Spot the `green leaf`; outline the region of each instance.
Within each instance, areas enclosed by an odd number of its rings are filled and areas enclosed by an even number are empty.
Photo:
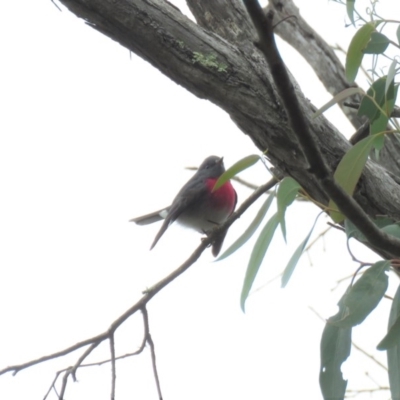
[[[375,135],[381,133],[381,135],[379,135],[380,141],[376,143],[375,148],[380,150],[383,146],[384,142],[384,136],[383,134],[386,130],[389,119],[386,115],[381,113],[378,118],[373,121],[370,126],[370,135]]]
[[[340,400],[344,399],[347,383],[343,378],[341,370],[341,366],[346,360],[350,354],[351,346],[351,336],[352,332],[351,328],[340,328],[327,323],[324,329],[321,340],[321,360],[319,380],[324,400]]]
[[[342,309],[339,313],[329,319],[328,323],[341,328],[349,328],[359,324],[364,320],[379,303],[386,291],[388,286],[388,276],[386,273],[390,266],[390,261],[379,261],[365,271],[355,284],[345,293],[340,302]]]
[[[352,236],[353,237],[359,241],[364,242],[368,242],[366,238],[350,220],[346,219],[344,224],[346,235],[349,240]],[[379,217],[375,219],[374,218],[373,222],[377,227],[382,228],[393,224],[393,220],[387,217]]]
[[[383,103],[381,106],[383,112],[379,109],[377,109],[379,114],[377,118],[371,122],[370,130],[370,134],[373,135],[387,131],[387,127],[390,116],[394,108],[395,102],[397,95],[398,86],[394,87],[394,80],[389,84],[388,91],[384,94]],[[380,146],[375,145],[375,149],[382,149],[384,142],[384,138],[385,137],[381,136]]]
[[[386,350],[392,348],[396,346],[400,347],[400,285],[396,293],[392,303],[388,326],[388,332],[382,340],[377,347],[378,350]],[[399,359],[399,368],[400,366],[400,357]]]
[[[362,98],[358,112],[358,116],[365,116],[372,122],[379,117],[382,108],[386,112],[387,116],[391,116],[387,112],[390,108],[391,102],[395,99],[397,92],[395,88],[393,80],[387,84],[387,78],[388,77],[384,76],[375,81],[368,90],[366,95]],[[390,114],[393,109],[390,110]],[[394,107],[394,101],[393,104]]]
[[[278,217],[281,226],[282,232],[285,242],[286,240],[286,235],[285,214],[287,207],[292,204],[301,187],[292,177],[286,177],[280,182],[277,193]]]
[[[385,85],[385,94],[387,94],[389,87],[394,80],[396,73],[397,60],[395,59],[394,59],[391,64],[389,68]],[[400,28],[400,25],[399,26]]]
[[[245,157],[237,162],[225,171],[219,178],[215,184],[213,190],[214,191],[218,189],[225,183],[235,176],[239,173],[255,164],[260,158],[258,155],[251,155]]]
[[[340,162],[334,174],[334,178],[339,185],[350,195],[353,195],[354,190],[367,160],[371,149],[378,143],[379,137],[375,136],[368,136],[349,149]],[[336,222],[341,222],[345,217],[338,211],[331,211],[330,214],[331,218]],[[334,210],[338,210],[337,206],[331,199],[328,206]]]
[[[272,192],[265,201],[252,222],[242,235],[215,261],[219,261],[226,258],[232,254],[247,242],[257,229],[261,223],[269,208],[275,196],[275,192]]]
[[[383,34],[379,32],[372,32],[370,40],[364,50],[363,49],[364,54],[382,54],[387,48],[390,42],[389,38],[388,38]]]
[[[390,329],[387,334],[378,345],[377,348],[379,350],[387,350],[395,346],[399,346],[400,344],[400,314],[392,325],[391,324]]]
[[[346,58],[346,76],[349,82],[354,82],[356,77],[364,55],[363,51],[367,45],[370,40],[372,32],[376,29],[377,23],[375,22],[369,22],[363,26],[357,31],[352,40],[349,46]]]
[[[387,349],[388,369],[391,397],[393,399],[400,399],[400,378],[399,380],[400,372],[400,334],[398,326],[399,326],[400,312],[400,285],[394,297],[389,318],[389,331],[387,335],[378,346],[378,349],[383,343]]]
[[[364,91],[360,88],[359,87],[355,88],[352,87],[350,88],[345,89],[336,95],[329,101],[314,113],[312,117],[316,118],[335,104],[347,98],[356,94],[365,95]]]
[[[254,281],[264,257],[274,235],[276,229],[279,223],[278,215],[276,212],[267,223],[260,234],[253,249],[248,265],[245,276],[242,289],[240,302],[242,310],[245,311],[245,303]]]
[[[373,83],[362,100],[358,112],[358,116],[366,116],[371,122],[378,117],[380,113],[380,109],[376,105],[383,106],[385,99],[385,95],[386,77],[381,77]]]
[[[400,239],[400,225],[398,224],[391,224],[382,228],[382,232],[383,231],[388,234]]]
[[[355,0],[347,0],[346,3],[346,7],[348,16],[352,24],[355,25],[354,18],[354,14]]]
[[[301,256],[302,255],[315,226],[318,219],[321,214],[322,213],[320,213],[315,220],[313,225],[310,231],[306,237],[300,244],[293,254],[286,267],[283,273],[281,281],[281,287],[284,288],[287,284]]]
[[[396,34],[399,45],[400,45],[400,25],[399,25],[396,31]]]

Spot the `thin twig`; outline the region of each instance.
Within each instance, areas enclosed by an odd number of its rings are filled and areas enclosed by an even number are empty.
[[[109,359],[91,363],[81,364],[83,360],[93,349],[89,350],[89,348],[80,358],[72,369],[82,368],[87,367],[100,366],[107,363],[109,363],[113,360]],[[115,361],[138,355],[143,352],[146,344],[146,334],[144,331],[142,342],[139,347],[136,351],[119,356],[115,357]],[[56,375],[48,391],[43,400],[46,400],[52,389],[54,389],[58,398],[60,398],[55,387],[55,384],[61,374],[72,367],[68,367],[61,370],[57,371]],[[73,375],[75,382],[76,380],[76,376],[71,372]]]
[[[91,344],[81,356],[77,361],[73,367],[72,367],[70,372],[74,381],[77,381],[76,376],[76,372],[78,368],[79,368],[81,364],[88,356],[100,343],[99,341]]]
[[[51,0],[51,1],[56,8],[61,12],[62,12],[62,9],[56,4],[54,0]]]
[[[53,381],[49,388],[48,392],[45,395],[43,399],[44,400],[46,400],[49,395],[51,392],[51,390],[54,390],[58,398],[59,396],[59,395],[56,389],[55,385],[58,378],[63,371],[64,373],[64,370],[57,372]]]
[[[134,356],[138,355],[143,352],[146,343],[145,340],[142,348],[142,346],[137,350],[135,352],[127,353],[123,355],[117,356],[115,358],[116,361],[120,360]],[[109,363],[113,360],[110,359],[112,358],[100,361],[91,363],[83,364],[80,365],[79,368],[90,367],[96,366],[100,366],[104,364]]]
[[[142,310],[143,315],[146,334],[146,338],[147,342],[148,343],[150,348],[153,371],[153,372],[156,384],[159,400],[163,400],[161,389],[158,373],[156,363],[155,347],[150,332],[149,322],[148,315],[146,307],[143,307]]]
[[[311,306],[308,306],[308,307],[321,321],[325,323],[327,322],[326,318],[325,318],[316,310]]]
[[[232,224],[236,220],[261,196],[276,185],[277,180],[273,178],[253,192],[229,218],[224,224],[219,227],[214,229],[207,237],[202,240],[200,244],[188,259],[175,270],[146,291],[142,297],[130,308],[117,318],[110,326],[108,330],[98,335],[77,343],[63,350],[20,364],[10,366],[0,370],[0,376],[12,371],[13,375],[22,370],[41,363],[64,356],[86,346],[91,345],[79,359],[75,365],[79,366],[87,354],[95,347],[115,333],[119,326],[123,324],[127,319],[140,310],[158,293],[187,270],[192,265],[196,262],[206,248],[210,246],[217,236],[224,230],[228,229]],[[59,396],[62,400],[65,390],[65,383],[73,368],[66,369],[64,374],[62,391]]]
[[[363,389],[347,389],[346,392],[346,397],[348,397],[347,395],[351,394],[353,398],[354,397],[358,394],[363,393],[371,393],[381,391],[389,391],[390,389],[390,387],[384,386],[380,386],[380,387],[368,389],[367,388]]]
[[[63,374],[62,384],[59,396],[59,400],[64,400],[64,396],[68,380],[68,378],[70,374],[70,368],[68,368],[67,370],[66,368],[64,375]]]
[[[348,280],[352,279],[353,275],[354,274],[349,274],[351,275],[348,275],[339,279],[336,281],[336,285],[332,288],[331,289],[332,292],[336,290],[339,286],[342,283],[347,280]]]
[[[269,285],[273,283],[275,281],[281,277],[282,277],[283,273],[284,272],[281,272],[275,276],[267,281],[267,282],[258,287],[250,292],[249,296],[251,296],[260,291],[264,289]]]
[[[241,178],[237,176],[236,176],[231,179],[250,189],[252,189],[254,190],[258,188],[258,185],[256,185]]]
[[[110,338],[109,340],[110,344],[111,364],[111,400],[115,400],[115,396],[116,378],[116,372],[115,351],[115,347],[114,334],[110,334]]]
[[[369,358],[378,365],[386,371],[388,370],[387,366],[386,366],[383,364],[372,355],[368,353],[367,352],[352,341],[352,343],[353,347],[362,353]]]
[[[115,357],[115,361],[127,358],[138,355],[142,353],[145,347],[146,343],[146,338],[145,334],[144,334],[141,345],[139,347],[136,351]],[[108,363],[112,361],[111,359],[108,359],[100,361],[91,363],[84,364],[82,364],[78,367],[82,368],[85,367],[100,366],[104,364]]]
[[[304,250],[304,252],[308,252],[315,243],[319,240],[324,237],[324,236],[331,228],[331,226],[328,226],[328,227],[318,234],[308,245]]]
[[[350,247],[350,238],[347,238],[346,241],[346,245],[348,252],[350,255],[352,259],[352,261],[362,264],[364,263],[355,256]]]
[[[91,344],[98,341],[100,342],[104,340],[108,337],[108,332],[105,332],[97,336],[87,339],[65,349],[61,351],[53,353],[49,355],[41,357],[19,365],[15,365],[7,367],[1,370],[0,371],[0,375],[10,372],[13,372],[13,375],[15,375],[20,371],[27,368],[40,363],[67,355],[81,348]]]

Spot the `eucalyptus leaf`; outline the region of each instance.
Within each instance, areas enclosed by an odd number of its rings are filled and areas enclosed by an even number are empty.
[[[225,183],[242,171],[254,165],[261,157],[257,155],[249,155],[238,161],[224,172],[219,178],[215,184],[213,190],[214,191],[218,189]]]
[[[370,40],[364,50],[363,49],[364,54],[382,54],[387,48],[390,42],[390,39],[383,34],[379,32],[372,32]]]
[[[400,225],[398,224],[391,224],[382,228],[382,231],[388,234],[400,239]]]
[[[293,178],[289,177],[285,177],[280,183],[277,192],[278,217],[280,222],[283,236],[286,242],[286,232],[285,215],[287,207],[292,204],[296,197],[301,187]]]
[[[390,313],[388,327],[388,333],[378,346],[378,350],[387,349],[388,369],[389,378],[391,395],[392,399],[400,399],[400,331],[399,327],[400,313],[400,287],[399,285],[393,300]]]
[[[387,129],[387,125],[394,107],[397,95],[398,87],[394,85],[394,81],[393,80],[389,83],[387,92],[383,92],[383,98],[381,106],[381,109],[376,108],[378,113],[376,117],[371,121],[370,130],[370,134],[373,135],[380,133],[384,133]],[[384,138],[381,134],[381,142],[378,146],[378,142],[374,147],[377,149],[382,149],[384,142]],[[385,83],[385,91],[386,89],[386,81]]]
[[[259,269],[273,237],[277,227],[279,223],[278,215],[276,212],[267,223],[261,232],[256,242],[251,255],[246,272],[243,284],[240,301],[241,307],[244,312],[245,310],[245,303]]]
[[[220,256],[218,258],[216,261],[219,261],[226,258],[232,254],[245,244],[251,237],[257,229],[261,223],[264,217],[268,211],[273,200],[275,196],[275,192],[271,192],[266,200],[261,207],[253,221],[240,237]]]
[[[367,242],[367,239],[365,237],[358,229],[350,220],[346,219],[344,225],[346,234],[348,239],[352,237],[362,242]],[[373,222],[377,227],[382,228],[393,224],[393,220],[387,217],[379,217],[375,219],[374,218]]]
[[[360,177],[371,150],[379,140],[379,136],[368,136],[349,149],[340,162],[334,174],[335,181],[350,195],[353,195],[357,183]],[[331,199],[328,207],[334,210],[330,212],[331,218],[336,222],[341,222],[344,218],[343,214],[340,213],[336,204]]]
[[[319,116],[324,112],[334,105],[346,99],[347,98],[356,94],[364,95],[364,91],[361,88],[357,87],[358,88],[350,87],[352,88],[347,88],[342,91],[336,95],[329,101],[314,113],[312,117],[316,118]]]
[[[354,16],[355,0],[347,0],[346,3],[346,8],[348,16],[352,24],[355,25]]]
[[[398,43],[400,46],[400,25],[399,25],[396,31],[397,41],[398,39]]]
[[[356,77],[364,55],[363,51],[367,45],[370,40],[372,32],[376,29],[377,23],[375,22],[369,22],[362,26],[356,33],[352,39],[347,52],[345,69],[346,71],[346,76],[349,82],[354,82]]]
[[[397,59],[394,59],[391,64],[389,68],[385,85],[385,94],[387,94],[389,87],[389,86],[393,81],[394,83],[394,78],[396,74]],[[400,28],[400,25],[399,26]]]
[[[299,260],[302,255],[310,237],[315,227],[317,221],[321,213],[320,213],[315,220],[313,225],[310,231],[306,237],[300,244],[293,254],[287,265],[284,270],[281,281],[281,287],[284,288],[287,284],[290,279]]]
[[[365,271],[355,284],[346,291],[340,302],[342,309],[338,314],[329,318],[328,323],[341,328],[349,328],[359,324],[366,318],[379,303],[386,291],[388,286],[388,277],[387,272],[390,266],[390,261],[379,261]]]
[[[324,329],[321,340],[321,358],[320,373],[319,377],[320,385],[324,400],[343,400],[344,398],[347,384],[347,380],[343,380],[343,375],[341,370],[341,366],[346,360],[350,354],[351,348],[351,336],[352,332],[351,328],[341,328],[327,323]]]
[[[397,96],[397,86],[394,85],[394,80],[392,79],[388,82],[387,76],[383,76],[374,82],[368,90],[366,95],[362,98],[358,112],[358,116],[365,116],[372,122],[379,117],[383,110],[388,118],[389,118],[394,106],[395,100]]]

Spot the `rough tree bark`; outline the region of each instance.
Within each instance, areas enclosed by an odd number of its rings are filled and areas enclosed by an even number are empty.
[[[308,170],[308,166],[287,123],[287,118],[271,79],[267,65],[256,46],[254,29],[240,0],[214,0],[209,2],[187,1],[198,23],[191,21],[176,8],[165,0],[59,0],[72,12],[83,19],[91,26],[149,62],[167,76],[200,98],[207,99],[226,111],[237,125],[254,143],[262,151],[267,150],[267,156],[273,165],[294,178],[319,202],[327,205],[328,199],[321,187]],[[370,216],[385,215],[400,221],[400,181],[397,177],[400,157],[396,140],[389,139],[382,165],[372,161],[368,161],[354,197]],[[298,15],[299,21],[294,20],[282,24],[278,31],[288,41],[296,44],[297,48],[317,71],[322,64],[330,67],[320,77],[332,93],[336,93],[349,85],[344,79],[343,68],[329,46],[308,27],[304,27],[303,22]],[[334,170],[350,144],[323,116],[316,119],[311,119],[315,108],[303,95],[299,87],[295,84],[304,114],[330,169]],[[281,16],[295,12],[291,1],[274,0],[269,3]],[[321,50],[310,55],[302,44],[305,36],[312,35],[315,48]],[[353,114],[351,120],[355,126],[360,126],[360,121]]]

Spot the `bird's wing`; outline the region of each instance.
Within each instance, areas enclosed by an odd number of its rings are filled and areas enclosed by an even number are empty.
[[[208,191],[207,186],[203,183],[204,179],[192,180],[188,182],[182,188],[173,201],[166,218],[171,223],[177,219],[180,215],[191,208],[197,204],[202,203],[203,198],[208,195]]]
[[[185,184],[175,198],[172,204],[169,209],[168,214],[165,219],[150,248],[151,249],[155,246],[170,224],[176,220],[180,215],[200,201],[202,197],[207,195],[207,187],[204,185],[199,185],[199,180],[191,180]]]

